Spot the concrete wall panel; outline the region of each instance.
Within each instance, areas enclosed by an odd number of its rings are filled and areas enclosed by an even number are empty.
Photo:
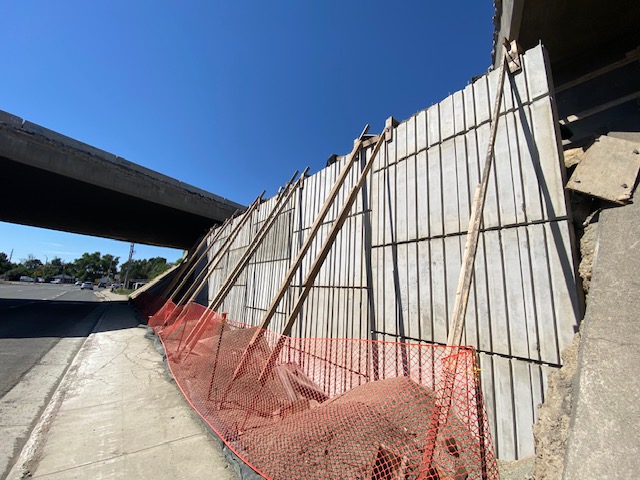
[[[495,71],[396,126],[391,139],[383,145],[366,182],[315,281],[291,335],[306,337],[348,337],[445,343],[461,265],[472,202],[485,160],[499,72]],[[570,231],[556,129],[556,121],[549,92],[544,51],[541,46],[525,54],[525,70],[507,79],[503,98],[471,292],[464,333],[465,342],[480,350],[482,379],[490,425],[500,459],[519,458],[533,453],[531,426],[545,390],[546,373],[561,364],[559,352],[570,342],[580,316]],[[303,188],[295,194],[224,303],[230,317],[258,325],[345,163],[344,158],[305,180]],[[270,328],[280,330],[301,289],[302,282],[373,147],[356,158],[349,175],[284,298]],[[273,198],[260,207],[209,279],[211,297],[251,242],[276,202]]]

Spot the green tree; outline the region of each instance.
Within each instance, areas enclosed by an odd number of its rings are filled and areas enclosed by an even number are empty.
[[[22,265],[16,265],[11,269],[4,273],[5,279],[11,281],[18,281],[21,276],[31,276],[31,274],[27,268]]]
[[[29,275],[32,276],[38,271],[42,269],[43,265],[42,261],[36,258],[33,254],[29,254],[27,259],[22,259],[21,262],[22,266],[26,268],[29,271]]]
[[[123,280],[128,268],[128,279],[146,279],[151,280],[164,272],[170,268],[172,264],[168,263],[167,262],[166,258],[159,257],[155,257],[150,259],[140,259],[132,260],[130,265],[127,261],[121,267],[121,276]]]
[[[9,261],[8,257],[5,252],[0,252],[0,275],[4,274],[16,266],[13,263]]]
[[[85,253],[73,262],[72,267],[73,276],[83,281],[87,280],[92,281],[102,276],[102,270],[101,256],[100,252],[95,252],[91,254]]]

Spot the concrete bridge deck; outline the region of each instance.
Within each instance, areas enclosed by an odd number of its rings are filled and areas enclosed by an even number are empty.
[[[7,113],[0,111],[0,170],[5,181],[0,192],[0,221],[116,239],[131,242],[177,248],[188,248],[214,224],[221,223],[238,209],[242,211],[244,206],[169,177]],[[110,208],[100,208],[100,217],[95,216],[96,207],[106,205]]]

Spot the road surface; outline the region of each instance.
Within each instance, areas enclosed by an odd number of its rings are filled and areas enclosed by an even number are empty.
[[[100,312],[100,299],[91,290],[80,290],[79,286],[24,283],[0,284],[0,479],[5,477],[58,384],[78,350],[97,322]]]

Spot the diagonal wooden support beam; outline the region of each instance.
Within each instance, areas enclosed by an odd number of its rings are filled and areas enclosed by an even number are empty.
[[[480,184],[477,186],[470,216],[465,248],[455,301],[451,319],[447,345],[460,345],[462,339],[475,261],[482,218],[494,154],[494,148],[497,131],[500,110],[508,61],[511,58],[505,44],[505,52],[500,65],[499,78],[491,122],[490,134],[485,162]]]

